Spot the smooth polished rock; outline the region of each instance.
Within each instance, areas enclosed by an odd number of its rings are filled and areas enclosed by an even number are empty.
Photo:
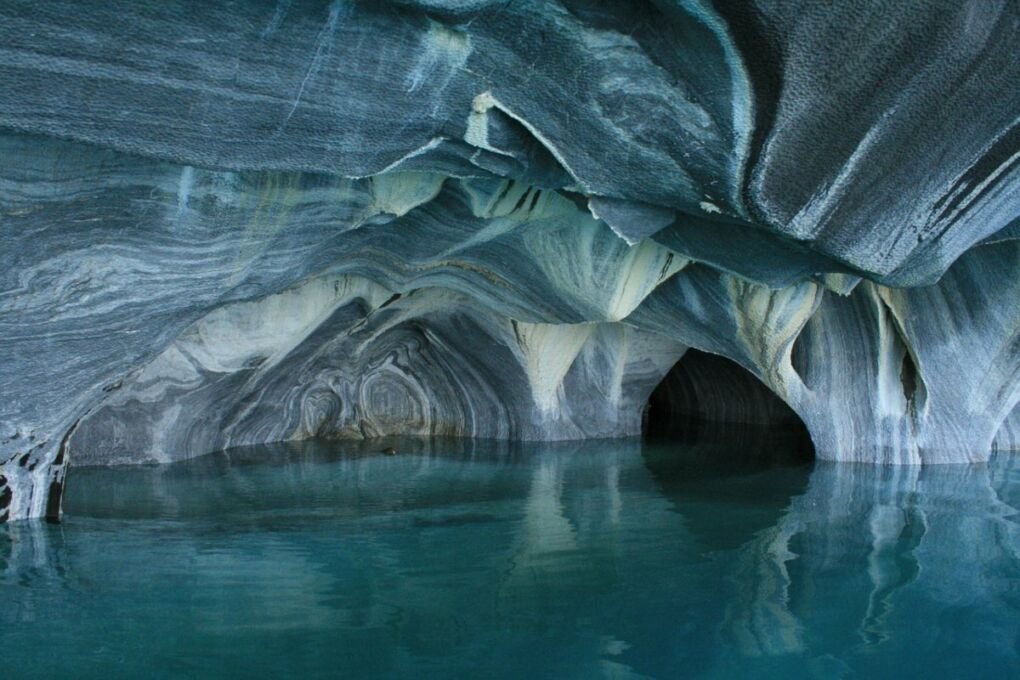
[[[1012,2],[914,3],[647,2],[438,0],[229,2],[10,1],[0,6],[0,485],[0,519],[59,515],[63,477],[70,460],[109,463],[178,460],[228,446],[313,437],[443,434],[552,440],[637,434],[649,394],[689,347],[727,358],[762,382],[805,423],[821,459],[900,463],[983,461],[993,449],[1014,449],[1018,378],[1020,182],[1020,9]]]

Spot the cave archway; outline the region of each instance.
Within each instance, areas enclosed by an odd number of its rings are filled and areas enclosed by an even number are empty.
[[[750,463],[794,463],[814,460],[814,451],[808,430],[799,416],[752,373],[729,359],[690,348],[652,392],[643,416],[643,431],[647,440],[655,442],[672,441],[703,449],[706,457],[716,457],[725,449],[727,465],[740,460]]]
[[[643,461],[661,492],[686,519],[690,531],[709,549],[730,550],[751,541],[758,532],[776,525],[794,497],[806,492],[811,474],[814,452],[807,429],[795,412],[749,371],[724,357],[689,349],[652,392],[644,416],[645,445],[641,448]],[[728,506],[729,512],[719,513],[720,503]]]

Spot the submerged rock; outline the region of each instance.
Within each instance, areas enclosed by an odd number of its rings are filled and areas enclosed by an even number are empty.
[[[69,461],[105,464],[179,460],[234,445],[307,438],[434,434],[549,440],[638,434],[649,395],[689,347],[726,357],[758,378],[805,423],[820,459],[902,463],[979,461],[1017,441],[1014,410],[1020,398],[1020,87],[1020,8],[1012,2],[914,3],[662,2],[316,1],[225,3],[12,0],[0,7],[0,381],[0,519],[59,515],[59,497]]]

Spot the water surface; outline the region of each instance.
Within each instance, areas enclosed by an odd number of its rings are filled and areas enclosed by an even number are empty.
[[[676,677],[1020,677],[1020,467],[1010,458],[987,465],[899,468],[760,460],[755,447],[624,441],[512,446],[493,442],[400,440],[397,455],[383,455],[370,445],[310,443],[236,450],[169,466],[71,470],[63,524],[22,523],[0,527],[0,625],[4,678],[80,677],[502,677],[509,678]]]

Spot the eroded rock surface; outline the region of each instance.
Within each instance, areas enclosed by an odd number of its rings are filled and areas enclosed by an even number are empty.
[[[1020,6],[1009,1],[929,2],[649,2],[434,0],[229,2],[9,1],[0,8],[0,519],[57,515],[68,461],[112,464],[176,460],[235,445],[313,437],[437,434],[549,440],[638,434],[647,397],[689,347],[725,357],[752,373],[803,420],[822,459],[901,463],[976,461],[1014,445],[1020,376]]]

